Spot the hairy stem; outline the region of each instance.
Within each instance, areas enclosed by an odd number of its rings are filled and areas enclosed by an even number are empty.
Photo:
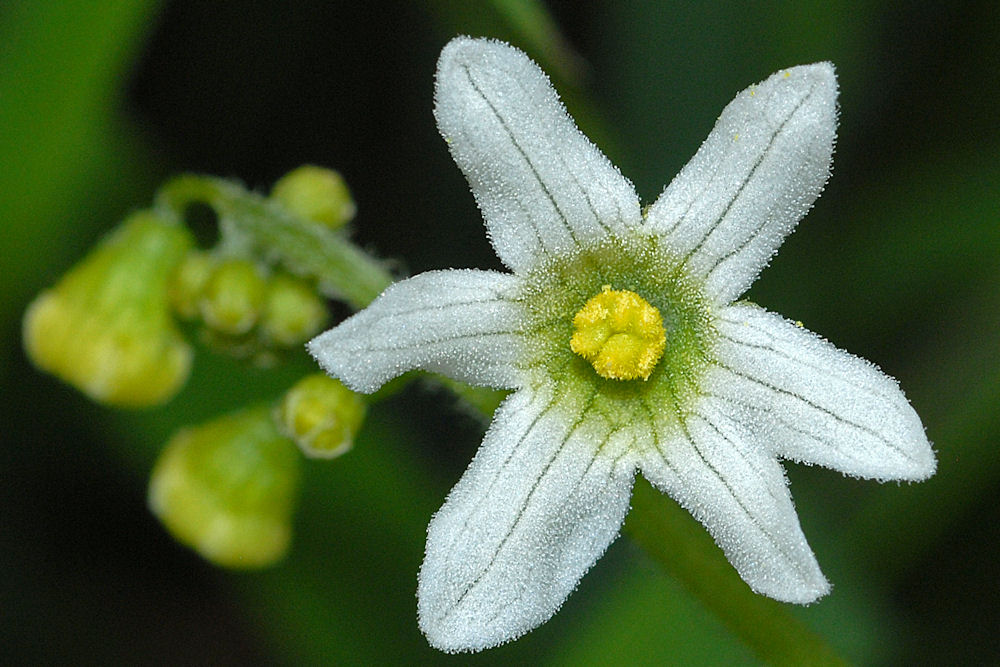
[[[383,264],[361,250],[343,234],[292,214],[280,205],[235,183],[223,179],[196,175],[184,175],[171,180],[157,193],[156,204],[161,213],[183,218],[189,205],[200,203],[209,205],[219,216],[223,243],[239,246],[249,245],[268,259],[276,261],[292,273],[317,279],[320,290],[326,295],[343,301],[356,309],[366,306],[393,281],[393,277]]]

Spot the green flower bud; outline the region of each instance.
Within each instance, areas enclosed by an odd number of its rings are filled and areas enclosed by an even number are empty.
[[[163,220],[150,212],[135,213],[100,243],[50,290],[43,291],[27,309],[23,324],[23,338],[27,354],[36,366],[61,378],[98,402],[121,406],[136,407],[164,403],[176,393],[189,375],[193,352],[174,325],[168,302],[168,280],[194,241],[184,227]]]
[[[364,419],[366,406],[360,395],[348,389],[337,380],[320,373],[305,377],[288,391],[278,409],[278,423],[282,431],[298,444],[303,453],[312,458],[332,458],[342,455],[352,448],[354,438]]]
[[[150,508],[175,538],[218,566],[233,568],[256,568],[268,566],[280,560],[286,553],[290,542],[292,514],[298,487],[300,459],[292,443],[277,431],[268,407],[260,407],[225,416],[202,425],[181,430],[171,440],[156,463],[151,477],[148,500]]]
[[[289,172],[276,183],[270,197],[298,216],[318,222],[332,229],[338,229],[352,220],[356,212],[356,206],[342,176],[336,171],[315,166],[306,165]]]
[[[174,274],[170,284],[169,292],[171,304],[178,315],[185,320],[192,320],[200,316],[199,303],[204,292],[205,287],[215,268],[215,259],[207,253],[197,250],[192,250],[183,259]]]
[[[279,273],[272,276],[268,283],[265,295],[263,310],[259,324],[261,333],[265,340],[286,347],[302,344],[318,333],[327,322],[328,314],[325,303],[305,281],[286,274]]]
[[[239,259],[226,259],[219,262],[205,284],[199,304],[199,309],[203,320],[208,327],[224,334],[235,336],[247,333],[256,324],[264,301],[265,281],[254,264],[250,261]]]

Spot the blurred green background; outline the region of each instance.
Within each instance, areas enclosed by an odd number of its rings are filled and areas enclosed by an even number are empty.
[[[878,485],[815,468],[787,465],[803,528],[835,590],[826,600],[793,612],[851,661],[864,664],[979,663],[999,661],[1000,456],[1000,130],[1000,6],[995,2],[785,2],[760,4],[635,2],[362,3],[303,0],[288,3],[125,0],[46,3],[10,0],[0,7],[0,263],[5,294],[0,312],[3,446],[0,450],[0,652],[21,662],[163,662],[201,664],[445,663],[644,664],[755,663],[754,654],[708,609],[625,537],[616,542],[552,621],[515,643],[476,656],[446,656],[428,649],[416,626],[414,592],[426,524],[477,448],[484,425],[457,408],[450,395],[417,385],[375,408],[354,452],[337,461],[308,463],[291,555],[279,567],[257,574],[224,572],[173,542],[145,508],[145,485],[153,460],[172,432],[260,398],[274,398],[311,364],[304,358],[279,372],[261,372],[199,349],[193,377],[180,397],[164,408],[128,413],[104,408],[29,366],[19,340],[23,308],[132,209],[148,206],[157,183],[182,170],[234,177],[262,190],[299,163],[314,162],[342,170],[359,204],[355,238],[406,274],[442,267],[497,267],[472,197],[432,123],[432,79],[438,51],[457,32],[502,37],[528,50],[552,76],[578,121],[650,202],[697,148],[725,104],[739,90],[784,66],[829,59],[839,67],[841,119],[833,177],[823,197],[753,288],[749,297],[794,319],[895,375],[920,414],[939,455],[938,475],[922,485]]]

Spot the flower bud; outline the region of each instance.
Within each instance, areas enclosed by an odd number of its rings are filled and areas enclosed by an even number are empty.
[[[103,240],[52,288],[41,293],[28,308],[22,325],[25,350],[35,365],[69,383],[94,400],[108,404],[132,407],[160,404],[170,399],[188,377],[193,351],[178,331],[171,317],[167,294],[169,278],[193,242],[185,227],[165,221],[150,212],[138,212],[129,218],[114,232]]]
[[[284,347],[289,347],[303,343],[318,333],[326,323],[328,315],[325,303],[305,281],[283,273],[279,273],[272,276],[267,285],[264,300],[263,310],[259,324],[261,333],[265,340]]]
[[[183,259],[172,277],[169,288],[170,302],[176,314],[184,320],[193,320],[199,316],[199,304],[207,283],[215,268],[215,260],[211,255],[199,250],[191,250]]]
[[[278,422],[281,429],[286,435],[296,442],[305,455],[314,458],[332,458],[342,455],[352,448],[354,438],[364,419],[366,407],[360,395],[348,389],[337,380],[321,373],[305,377],[288,391],[278,409]]]
[[[285,555],[290,541],[292,516],[298,485],[300,460],[293,444],[276,430],[268,407],[259,407],[221,417],[206,424],[184,429],[175,435],[161,454],[151,476],[148,500],[150,508],[175,538],[218,566],[234,568],[258,568],[273,564]]]
[[[356,213],[356,207],[345,182],[339,172],[311,165],[306,165],[289,172],[276,183],[270,197],[296,215],[322,224],[332,229],[337,229],[351,221]]]
[[[232,336],[237,336],[247,333],[256,324],[264,301],[265,283],[256,266],[251,261],[240,259],[226,259],[218,262],[204,286],[199,304],[199,309],[203,320],[208,327],[218,332]]]

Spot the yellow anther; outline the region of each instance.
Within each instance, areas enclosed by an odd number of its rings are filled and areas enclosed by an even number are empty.
[[[628,290],[613,290],[606,284],[600,293],[589,299],[573,319],[574,331],[569,344],[572,350],[590,362],[600,376],[619,380],[648,379],[662,355],[666,340],[662,317],[657,309],[636,293]]]

